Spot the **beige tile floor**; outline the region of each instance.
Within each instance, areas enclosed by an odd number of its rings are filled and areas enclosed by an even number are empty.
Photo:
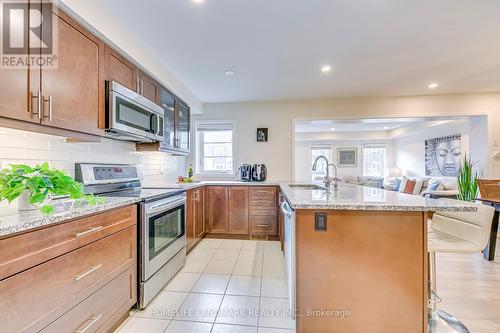
[[[284,263],[278,242],[270,242],[204,239],[190,254],[184,267],[149,306],[146,310],[132,313],[131,317],[122,325],[118,332],[165,333],[179,332],[194,333],[293,333],[293,320],[281,316],[271,317],[257,316],[254,310],[278,309],[287,308],[286,282],[284,278]],[[465,255],[461,254],[437,254],[438,293],[443,300],[439,307],[461,319],[473,333],[500,333],[500,260],[488,262],[482,258],[481,254]],[[496,249],[500,257],[500,242]]]
[[[123,333],[247,333],[295,333],[293,320],[284,314],[288,305],[284,265],[284,261],[279,242],[264,241],[203,239],[188,256],[186,265],[182,269],[144,311],[133,312],[129,318],[116,332]]]

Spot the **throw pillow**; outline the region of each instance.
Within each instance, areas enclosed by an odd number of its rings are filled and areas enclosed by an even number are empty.
[[[401,180],[400,186],[398,190],[400,192],[404,192],[405,186],[406,188],[406,183],[408,182],[408,178],[405,176],[403,176]]]
[[[422,190],[423,185],[425,181],[425,179],[421,178],[419,179],[414,179],[415,183],[415,186],[412,194],[416,195],[420,195],[420,194]]]
[[[394,191],[399,191],[399,190],[401,183],[402,179],[400,178],[396,178],[395,181],[394,185],[392,189]]]
[[[413,194],[416,185],[416,181],[412,180],[407,180],[407,181],[403,190],[403,192],[409,194]]]
[[[432,191],[436,191],[438,187],[440,184],[440,182],[439,181],[435,181],[431,180],[428,185],[427,190]]]
[[[427,188],[427,191],[440,191],[445,189],[445,188],[441,182],[437,179],[431,179]]]

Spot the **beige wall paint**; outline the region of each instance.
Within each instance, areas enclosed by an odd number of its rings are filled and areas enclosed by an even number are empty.
[[[406,97],[348,98],[325,100],[276,102],[204,104],[204,114],[192,117],[194,121],[205,119],[217,120],[222,119],[230,119],[235,121],[235,162],[236,166],[242,163],[265,163],[268,167],[269,179],[276,180],[290,180],[293,174],[292,129],[293,119],[316,118],[348,119],[374,117],[412,117],[435,116],[476,115],[488,115],[488,130],[489,177],[500,177],[500,160],[494,160],[492,156],[494,152],[500,151],[500,93],[441,95]],[[256,143],[255,132],[257,127],[269,127],[269,143]]]

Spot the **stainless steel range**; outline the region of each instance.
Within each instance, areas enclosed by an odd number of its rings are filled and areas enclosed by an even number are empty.
[[[138,267],[139,297],[138,306],[142,309],[160,292],[167,283],[182,267],[185,263],[186,257],[186,238],[185,231],[186,209],[186,195],[183,189],[151,189],[141,187],[140,177],[140,169],[132,165],[104,164],[77,163],[75,169],[75,179],[85,184],[85,192],[110,197],[137,197],[140,201],[138,206],[139,228],[138,233],[139,237],[138,242]]]

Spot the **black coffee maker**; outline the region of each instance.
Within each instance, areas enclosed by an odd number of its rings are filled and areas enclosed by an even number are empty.
[[[265,164],[254,164],[252,167],[252,180],[255,181],[265,181],[267,176],[267,170]]]
[[[252,181],[252,166],[248,164],[242,164],[240,167],[240,180],[245,182],[249,182]]]

